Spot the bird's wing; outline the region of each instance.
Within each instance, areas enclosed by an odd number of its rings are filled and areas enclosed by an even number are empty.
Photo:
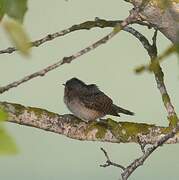
[[[81,96],[80,98],[86,108],[92,109],[94,110],[101,111],[105,114],[108,113],[113,103],[112,99],[109,98],[109,97],[99,90],[97,91],[99,92],[93,93],[95,92],[85,95],[87,96]]]

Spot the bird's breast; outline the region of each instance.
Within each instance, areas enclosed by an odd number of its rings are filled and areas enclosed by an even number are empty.
[[[86,108],[84,104],[77,98],[75,98],[70,101],[69,100],[69,99],[64,97],[64,101],[70,111],[76,116],[81,119],[85,121],[88,121],[95,120],[104,116],[104,114],[103,113],[92,109]]]

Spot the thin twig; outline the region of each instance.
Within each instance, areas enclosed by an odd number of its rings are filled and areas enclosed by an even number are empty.
[[[104,148],[101,147],[100,149],[102,150],[106,158],[107,159],[105,164],[101,165],[100,166],[100,167],[104,167],[113,166],[120,168],[124,171],[126,168],[123,166],[119,164],[112,162],[109,157],[107,153]]]
[[[118,24],[122,22],[122,20],[116,20],[110,21],[112,20],[107,20],[96,18],[96,20],[94,21],[88,21],[78,24],[74,25],[69,28],[65,29],[61,31],[46,35],[46,36],[38,40],[36,40],[32,42],[30,42],[30,47],[38,47],[43,44],[57,38],[78,30],[89,30],[96,27],[103,28],[110,27],[114,27]],[[17,48],[13,47],[8,47],[8,48],[1,50],[0,49],[0,54],[10,54],[18,50]],[[131,23],[131,24],[135,23],[144,26],[148,26],[146,27],[151,28],[151,25],[146,22],[142,22],[142,21],[137,20],[132,22]],[[126,29],[123,30],[126,31]]]

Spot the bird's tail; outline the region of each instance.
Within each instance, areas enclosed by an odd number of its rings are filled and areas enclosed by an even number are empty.
[[[119,113],[121,113],[129,115],[134,115],[134,113],[130,111],[117,106],[113,104],[112,106],[112,110],[111,115],[119,116],[118,112]]]

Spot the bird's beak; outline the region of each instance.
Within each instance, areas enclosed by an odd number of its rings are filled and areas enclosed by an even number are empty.
[[[64,86],[65,86],[65,84],[61,84]]]

